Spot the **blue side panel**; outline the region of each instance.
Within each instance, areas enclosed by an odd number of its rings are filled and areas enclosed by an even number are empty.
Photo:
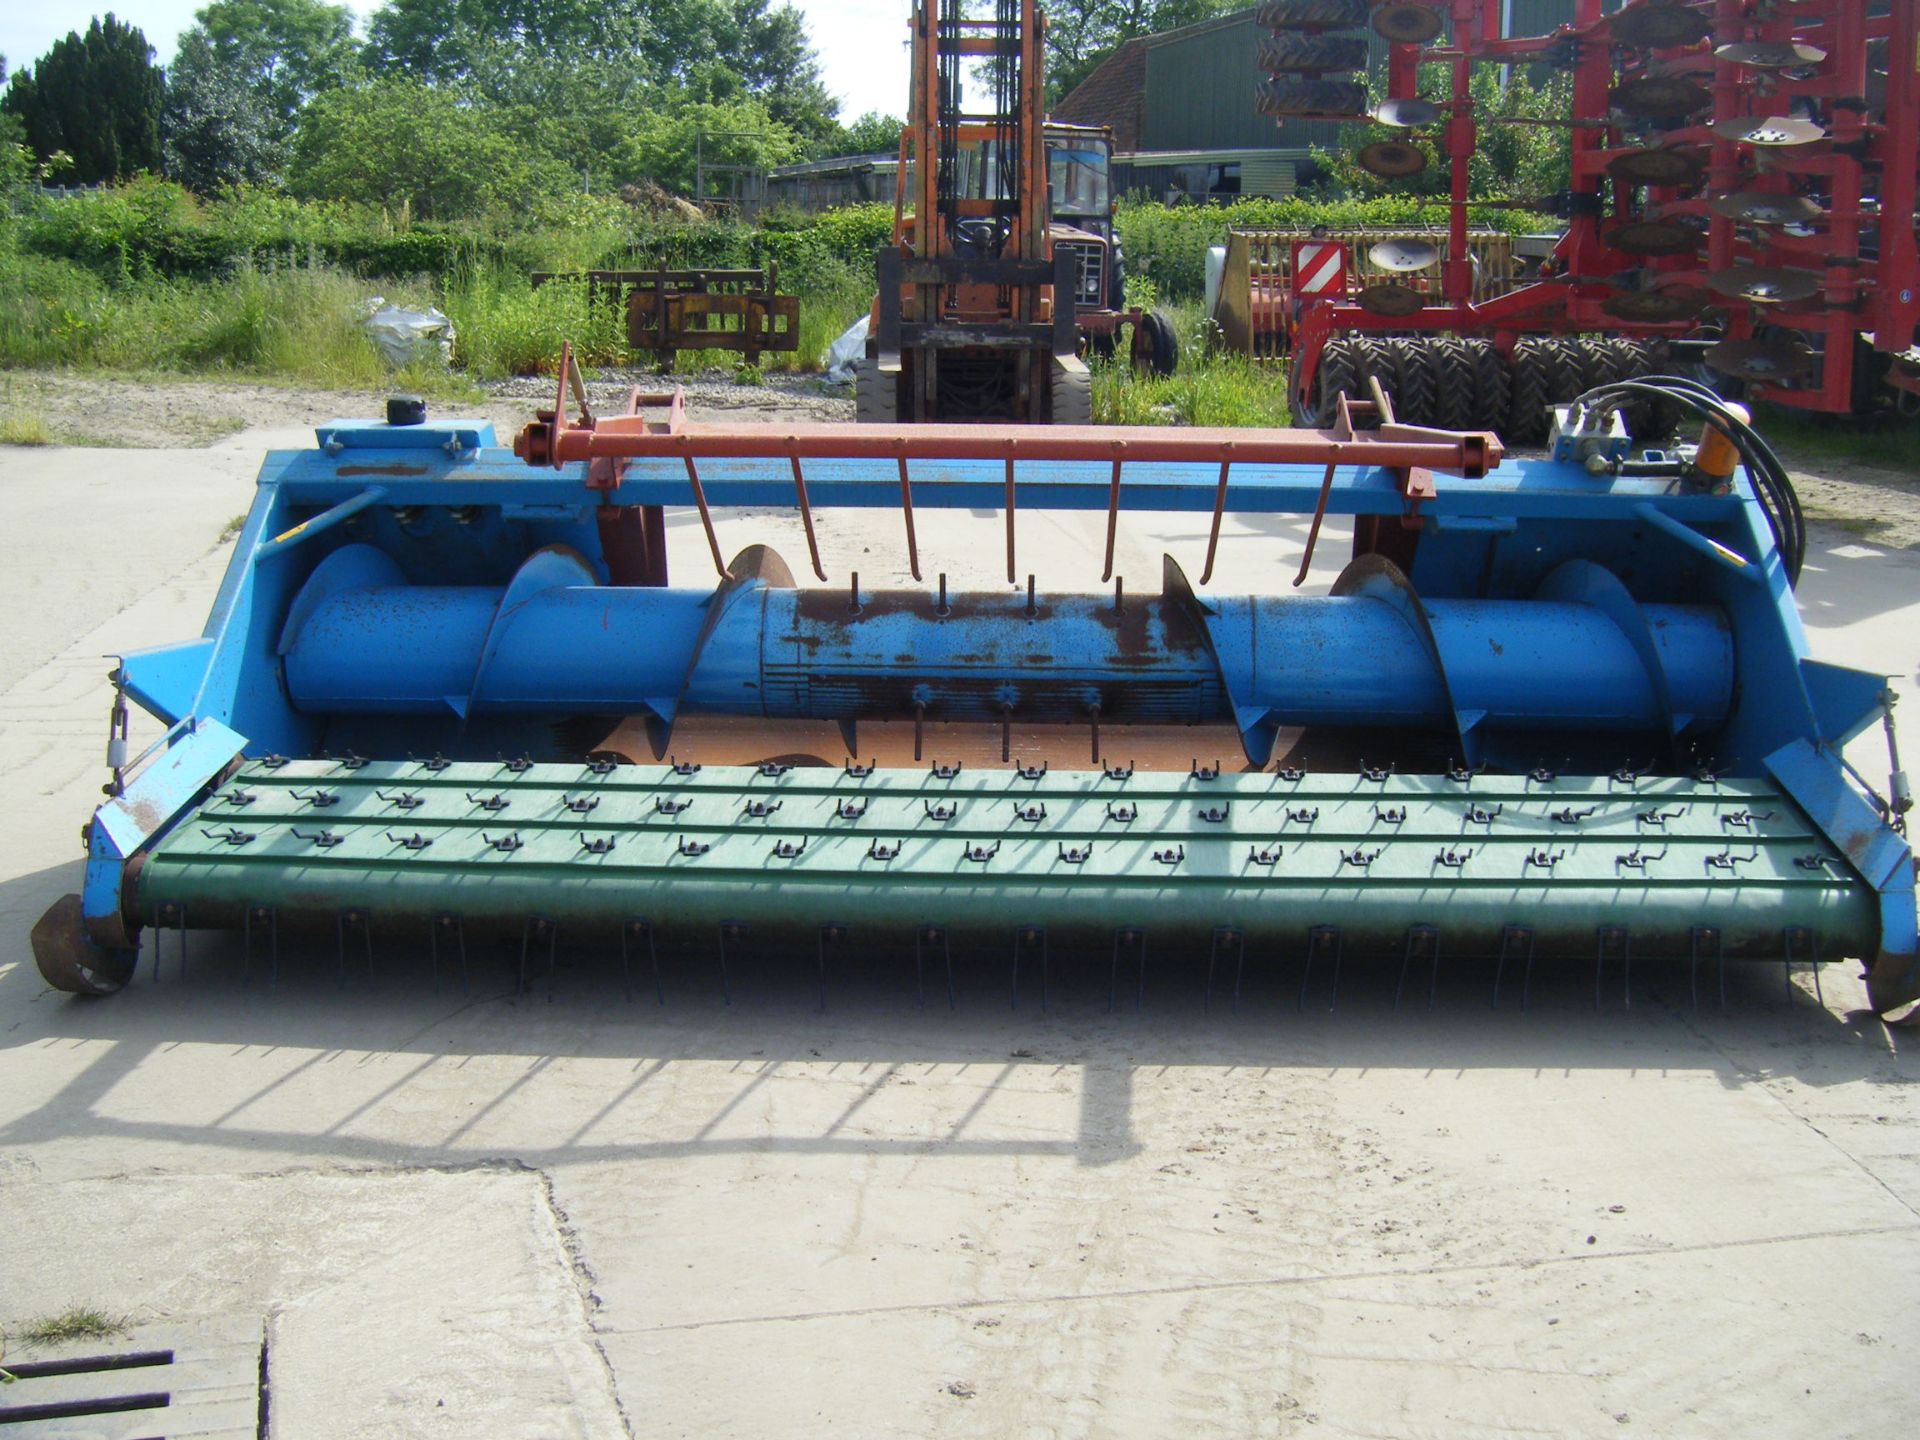
[[[83,890],[83,913],[91,917],[120,914],[124,861],[171,827],[247,744],[245,738],[216,720],[201,720],[173,739],[171,744],[129,782],[124,792],[99,807],[90,831],[89,858]]]
[[[128,696],[170,727],[193,712],[193,703],[204,682],[215,645],[212,639],[201,639],[129,653],[121,662]]]
[[[1912,852],[1904,840],[1885,823],[1882,817],[1851,784],[1835,760],[1803,739],[1797,739],[1765,758],[1766,767],[1807,815],[1879,896],[1882,932],[1881,949],[1885,955],[1914,957],[1920,950]]]
[[[1886,678],[1880,675],[1812,660],[1803,660],[1801,667],[1803,680],[1814,707],[1820,737],[1831,745],[1843,746],[1878,718],[1887,686]]]

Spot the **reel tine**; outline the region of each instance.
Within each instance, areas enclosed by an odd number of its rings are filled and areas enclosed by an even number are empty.
[[[1222,926],[1213,930],[1203,1008],[1210,1014],[1218,958],[1223,948],[1230,947],[1240,956],[1240,969],[1244,966],[1244,944],[1242,932],[1234,927]],[[1237,1009],[1238,983],[1236,979],[1235,1002]]]
[[[820,927],[817,939],[819,994],[817,1013],[825,1013],[827,992],[826,951],[828,944],[845,942],[848,934],[848,927],[845,923],[831,922]]]
[[[719,966],[724,1006],[731,1007],[732,1001],[729,970],[727,958],[727,942],[730,938],[737,942],[745,936],[748,928],[742,921],[726,921],[719,926]]]

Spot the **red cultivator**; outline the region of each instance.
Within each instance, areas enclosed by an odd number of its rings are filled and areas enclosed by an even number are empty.
[[[1409,278],[1372,276],[1329,296],[1288,292],[1278,304],[1252,305],[1279,328],[1266,347],[1291,352],[1300,414],[1324,423],[1342,394],[1360,398],[1373,378],[1398,393],[1401,418],[1426,424],[1464,408],[1521,444],[1545,437],[1548,407],[1593,386],[1681,362],[1703,362],[1718,380],[1743,382],[1756,399],[1828,414],[1920,406],[1920,263],[1913,224],[1920,139],[1920,0],[1716,0],[1706,5],[1644,0],[1603,16],[1601,0],[1575,0],[1573,22],[1541,36],[1504,35],[1500,0],[1370,4],[1365,0],[1269,0],[1259,15],[1276,37],[1261,53],[1274,77],[1260,87],[1259,108],[1281,119],[1371,120],[1387,128],[1357,158],[1383,178],[1419,173],[1425,157],[1394,133],[1431,133],[1451,173],[1449,233],[1386,260]],[[1492,297],[1476,281],[1467,225],[1468,167],[1484,125],[1514,122],[1478,114],[1468,86],[1478,63],[1551,66],[1571,73],[1571,169],[1566,232],[1537,274]],[[1341,30],[1366,24],[1389,42],[1388,100],[1372,108],[1358,76],[1338,73],[1363,59],[1358,38]],[[1419,67],[1438,64],[1450,72],[1450,97],[1431,102],[1416,95]]]

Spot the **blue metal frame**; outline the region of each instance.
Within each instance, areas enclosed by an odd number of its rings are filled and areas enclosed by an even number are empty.
[[[1743,479],[1715,493],[1656,479],[1605,477],[1549,460],[1508,460],[1481,480],[1444,477],[1412,517],[1397,473],[1360,465],[1337,470],[1325,499],[1329,515],[1400,518],[1419,527],[1409,603],[1548,597],[1600,607],[1617,623],[1646,665],[1676,748],[1697,747],[1701,763],[1739,776],[1774,774],[1882,896],[1884,949],[1912,958],[1915,946],[1912,855],[1841,770],[1836,750],[1878,715],[1883,678],[1812,661],[1787,577],[1758,500]],[[193,719],[145,783],[160,821],[134,835],[119,818],[97,827],[86,900],[88,915],[117,914],[120,865],[185,812],[204,791],[213,751],[313,755],[328,734],[326,717],[300,713],[288,699],[283,670],[295,600],[335,555],[350,572],[340,583],[370,583],[344,549],[382,553],[387,580],[412,586],[508,587],[540,550],[561,546],[583,558],[535,568],[520,588],[607,580],[596,513],[602,506],[691,506],[695,495],[680,458],[631,460],[610,492],[589,488],[585,466],[536,470],[497,446],[490,426],[459,420],[405,428],[342,420],[319,428],[316,449],[269,454],[249,515],[202,638],[125,657],[128,694],[168,723]],[[1726,721],[1704,734],[1673,704],[1642,614],[1671,605],[1718,607],[1732,638],[1734,703]],[[1120,512],[1212,513],[1220,480],[1218,464],[1128,462],[1121,478]],[[1018,461],[1015,474],[1021,509],[1106,511],[1113,481],[1110,462]],[[1223,508],[1239,514],[1310,514],[1322,497],[1320,466],[1234,463]],[[1001,462],[914,459],[908,467],[916,510],[1001,508],[1007,476]],[[901,476],[891,460],[807,460],[804,477],[813,508],[898,508]],[[798,499],[787,459],[702,459],[698,474],[710,507],[788,508]],[[351,733],[375,754],[434,748],[418,720],[370,717]],[[522,733],[511,721],[450,732],[470,749],[518,747]],[[1232,697],[1250,736],[1260,727],[1261,704],[1246,685]],[[708,618],[708,629],[762,582],[735,583]],[[1478,702],[1468,695],[1451,697],[1467,734]],[[663,693],[644,702],[669,719],[680,697]],[[447,703],[461,717],[483,676]],[[1198,596],[1217,610],[1251,602]],[[1237,674],[1257,658],[1233,654]],[[937,564],[937,535],[924,551]]]

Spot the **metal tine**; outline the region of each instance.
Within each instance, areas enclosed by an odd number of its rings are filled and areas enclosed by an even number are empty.
[[[1137,944],[1139,948],[1138,985],[1136,996],[1136,1013],[1143,1004],[1146,964],[1146,946],[1144,929],[1136,927],[1123,927],[1115,929],[1110,980],[1108,1012],[1113,1013],[1117,998],[1117,981],[1121,950],[1124,945]]]
[[[1049,953],[1046,928],[1028,925],[1018,928],[1015,933],[1012,973],[1011,1008],[1018,1009],[1019,995],[1020,964],[1023,947],[1038,941],[1042,963],[1040,993],[1041,1012],[1045,1014],[1048,1008]]]
[[[1215,980],[1216,964],[1223,945],[1232,947],[1238,957],[1237,972],[1244,967],[1244,937],[1241,931],[1233,927],[1224,926],[1213,929],[1203,1010],[1210,1013]],[[1236,978],[1235,1003],[1236,1009],[1239,985]]]
[[[1492,996],[1492,1007],[1498,1009],[1505,964],[1511,947],[1524,940],[1526,958],[1521,1009],[1524,1014],[1528,1009],[1534,950],[1534,930],[1529,926],[1503,925]]]
[[[1784,977],[1788,1005],[1795,1003],[1796,993],[1792,978],[1792,967],[1796,942],[1803,942],[1806,948],[1807,964],[1814,983],[1816,998],[1820,1008],[1824,1009],[1824,1000],[1813,933],[1808,927],[1794,926],[1783,929]]]
[[[623,924],[621,932],[621,951],[626,999],[631,1003],[632,998],[630,940],[635,935],[644,933],[647,941],[658,1005],[664,1005],[664,997],[654,932],[649,920],[643,917],[630,918]]]
[[[909,478],[907,457],[903,452],[897,460],[910,573],[916,583],[922,580],[916,539],[912,496]]]
[[[829,943],[843,943],[847,938],[848,928],[847,924],[834,922],[822,925],[819,930],[817,944],[819,995],[817,1013],[824,1013],[826,1009],[827,982],[826,965],[826,950]]]
[[[1719,1008],[1724,1013],[1727,1008],[1725,977],[1725,957],[1719,928],[1710,926],[1694,926],[1690,933],[1690,987],[1693,1010],[1698,1011],[1697,969],[1703,947],[1711,946],[1716,961]]]
[[[1296,1009],[1302,1010],[1309,989],[1317,952],[1331,946],[1334,966],[1332,994],[1329,1007],[1329,1014],[1336,1010],[1343,948],[1341,930],[1335,926],[1314,926],[1309,929],[1309,940],[1302,982]]]
[[[730,937],[737,943],[747,933],[747,926],[741,921],[726,921],[719,926],[719,963],[723,1003],[730,1008],[732,1004],[729,969],[727,961],[727,942]]]
[[[435,917],[429,931],[433,986],[438,991],[439,950],[442,934],[449,934],[459,959],[463,993],[471,994],[470,976],[462,918],[449,912]]]
[[[534,938],[543,936],[548,942],[548,962],[547,971],[549,1003],[553,997],[553,980],[556,966],[557,924],[547,917],[539,915],[529,915],[523,924],[518,991],[523,994],[528,988],[527,963],[530,943]]]
[[[796,451],[789,456],[800,511],[812,567],[818,579],[825,581],[829,578],[822,565],[818,548],[811,509],[800,457]]]
[[[370,918],[368,911],[356,908],[348,908],[339,912],[337,921],[338,961],[338,982],[344,984],[346,973],[346,936],[348,927],[358,925],[363,937],[369,979],[373,973],[373,957]]]
[[[256,922],[267,927],[270,964],[269,985],[277,986],[278,951],[277,908],[250,904],[243,913],[243,983],[250,984],[253,949],[253,932]]]
[[[1596,961],[1594,987],[1594,1007],[1597,1012],[1601,1004],[1601,989],[1604,961],[1609,943],[1617,943],[1622,955],[1627,987],[1627,1004],[1630,1009],[1630,933],[1622,926],[1600,926],[1597,931]]]
[[[1403,962],[1395,992],[1394,1009],[1399,1008],[1407,972],[1416,950],[1427,949],[1430,959],[1430,978],[1427,1008],[1431,1010],[1435,1005],[1439,956],[1437,930],[1432,925],[1415,925],[1409,927],[1403,954]]]
[[[915,944],[917,994],[917,1006],[924,1009],[924,948],[937,942],[941,946],[946,972],[947,991],[950,1011],[955,1008],[955,994],[950,944],[946,928],[942,926],[923,926],[916,929]]]

